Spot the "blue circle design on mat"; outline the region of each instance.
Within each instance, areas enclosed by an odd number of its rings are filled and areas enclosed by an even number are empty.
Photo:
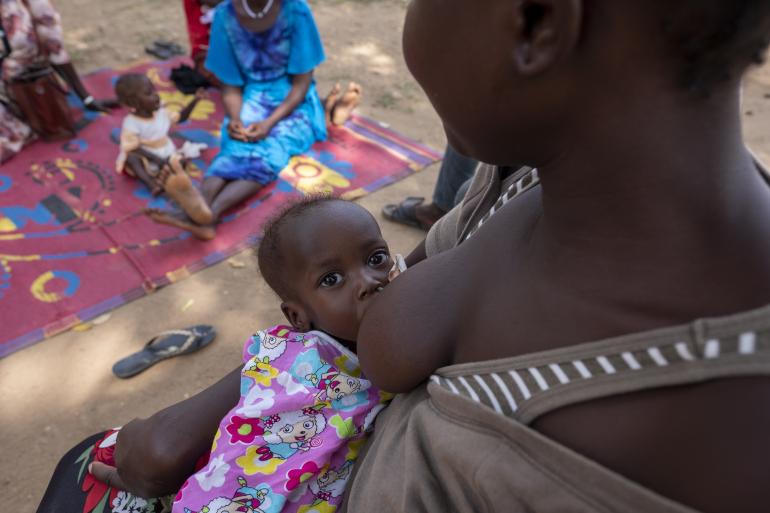
[[[11,177],[6,175],[0,175],[0,193],[5,192],[9,189],[10,189],[13,184],[13,181]]]
[[[68,284],[64,292],[64,297],[70,297],[75,294],[78,289],[80,285],[80,279],[78,275],[71,271],[67,271],[54,270],[52,273],[54,277],[65,280]]]
[[[35,298],[42,302],[49,303],[56,303],[64,298],[74,296],[80,285],[80,277],[75,273],[70,271],[52,270],[44,273],[34,280],[30,287],[30,291]],[[54,279],[60,279],[66,281],[66,288],[61,294],[56,292],[51,292],[46,289],[47,284]]]
[[[83,139],[73,139],[63,144],[62,149],[63,151],[71,153],[80,153],[85,152],[88,148],[88,143]]]

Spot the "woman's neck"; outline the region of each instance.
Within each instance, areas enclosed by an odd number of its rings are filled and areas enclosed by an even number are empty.
[[[705,230],[713,234],[740,216],[756,217],[759,208],[768,213],[770,194],[755,167],[742,139],[738,88],[728,93],[728,101],[708,101],[682,106],[676,102],[666,105],[637,105],[620,114],[612,109],[591,118],[588,127],[574,132],[589,135],[575,139],[569,150],[539,167],[543,190],[543,220],[550,233],[559,239],[574,240],[590,240],[592,244],[636,237],[659,239],[663,237],[686,237]],[[649,112],[667,112],[664,116],[650,116]]]
[[[697,311],[712,311],[690,297],[675,298],[673,290],[690,291],[699,290],[726,291],[734,297],[713,303],[715,312],[728,303],[736,308],[759,306],[770,300],[770,251],[770,190],[760,175],[741,137],[739,91],[737,87],[724,98],[683,105],[681,98],[666,105],[637,104],[624,110],[597,111],[574,144],[569,151],[539,166],[542,189],[542,214],[532,232],[532,263],[546,273],[562,272],[581,290],[606,289],[609,299],[621,301],[625,293],[618,279],[636,279],[635,290],[648,290],[648,299],[669,295],[673,304],[694,305]],[[648,113],[667,113],[659,117]]]

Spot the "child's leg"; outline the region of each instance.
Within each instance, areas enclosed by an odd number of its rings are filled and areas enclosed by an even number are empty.
[[[147,168],[144,158],[137,154],[133,153],[129,153],[125,165],[129,173],[139,179],[146,185],[153,195],[157,195],[161,193],[163,189],[159,182],[155,178]]]
[[[214,220],[210,209],[200,192],[194,185],[182,166],[182,157],[178,153],[170,157],[168,163],[161,172],[159,178],[167,195],[176,201],[187,216],[199,225],[210,225]]]

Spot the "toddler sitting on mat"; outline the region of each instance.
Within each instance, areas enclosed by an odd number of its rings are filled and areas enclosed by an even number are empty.
[[[169,136],[171,127],[188,119],[198,101],[205,96],[205,90],[199,90],[192,101],[179,112],[168,111],[161,103],[160,98],[151,81],[145,75],[132,73],[123,75],[116,81],[115,92],[120,103],[130,109],[130,114],[123,119],[120,140],[120,151],[116,163],[116,170],[139,179],[156,195],[164,191],[181,206],[187,215],[198,223],[207,224],[212,222],[212,214],[205,201],[184,170],[184,159],[197,158],[206,145],[187,141],[179,150]]]

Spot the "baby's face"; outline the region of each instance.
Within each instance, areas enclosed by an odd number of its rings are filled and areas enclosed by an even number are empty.
[[[130,99],[130,106],[140,113],[151,113],[157,111],[161,105],[161,100],[154,86],[150,80],[145,78],[136,89]]]
[[[388,284],[388,272],[393,265],[387,245],[383,239],[378,225],[368,212],[356,204],[343,202],[328,202],[314,211],[312,216],[308,216],[283,228],[290,234],[283,239],[284,249],[290,274],[287,278],[297,300],[305,311],[312,327],[324,331],[337,338],[352,342],[356,340],[361,319],[372,299]]]

